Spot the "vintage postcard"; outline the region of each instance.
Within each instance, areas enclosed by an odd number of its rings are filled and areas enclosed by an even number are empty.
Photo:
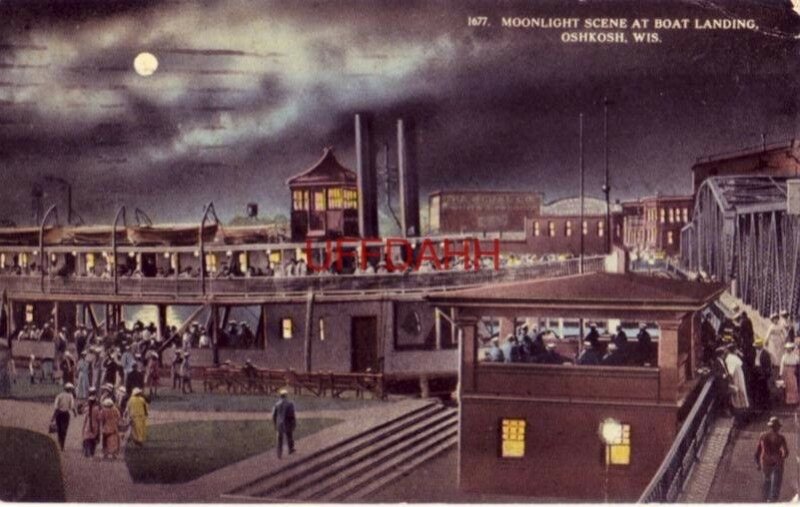
[[[796,322],[800,306],[800,2],[792,0],[285,1],[273,0],[0,0],[0,500],[18,502],[139,503],[673,503],[789,502],[800,490],[800,355]]]

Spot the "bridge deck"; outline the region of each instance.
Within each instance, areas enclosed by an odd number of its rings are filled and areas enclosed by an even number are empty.
[[[799,428],[795,425],[793,412],[787,407],[755,418],[743,427],[734,431],[731,439],[718,465],[715,477],[708,496],[705,501],[709,503],[761,503],[762,474],[756,469],[754,455],[759,435],[767,429],[766,422],[772,414],[780,417],[783,424],[782,432],[787,440],[790,454],[785,463],[782,488],[780,498],[781,502],[790,501],[797,491],[797,485],[800,480],[800,469],[798,465],[798,450]]]

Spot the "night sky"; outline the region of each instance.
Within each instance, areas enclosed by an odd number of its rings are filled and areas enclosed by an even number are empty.
[[[395,144],[394,121],[401,116],[414,119],[420,131],[419,172],[422,202],[437,188],[486,188],[542,191],[548,200],[578,193],[578,113],[585,112],[587,194],[600,197],[603,171],[602,96],[612,99],[609,122],[612,199],[626,199],[656,193],[690,193],[690,167],[697,156],[760,144],[762,132],[770,143],[797,135],[800,91],[797,38],[800,22],[788,0],[745,0],[500,2],[305,2],[238,0],[196,2],[0,1],[0,218],[30,223],[32,185],[43,183],[49,202],[62,197],[58,185],[42,181],[49,174],[73,183],[76,210],[88,223],[110,222],[119,204],[142,208],[156,221],[198,221],[204,204],[213,200],[223,220],[243,213],[247,201],[259,202],[262,215],[289,212],[289,193],[284,180],[318,160],[324,146],[333,145],[342,163],[355,169],[352,117],[357,111],[375,114],[377,139]],[[501,28],[501,16],[756,19],[759,31],[660,30],[661,44],[564,44],[559,31]],[[131,64],[142,50],[156,54],[160,66],[151,77],[138,76]],[[467,27],[467,16],[489,15],[490,27]]]

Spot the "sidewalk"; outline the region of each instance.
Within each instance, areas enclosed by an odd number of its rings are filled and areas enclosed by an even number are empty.
[[[800,474],[797,460],[798,440],[798,430],[794,421],[794,412],[784,408],[764,415],[752,421],[743,428],[733,430],[730,443],[716,471],[715,478],[705,502],[712,503],[762,503],[761,491],[763,480],[761,472],[757,470],[754,458],[759,435],[767,429],[766,423],[770,415],[777,415],[783,423],[782,433],[786,437],[790,453],[786,461],[780,498],[780,502],[789,502],[795,494]]]
[[[102,502],[107,503],[162,502],[180,503],[191,502],[221,502],[220,495],[319,449],[331,445],[337,441],[365,430],[385,420],[393,418],[430,401],[426,400],[405,400],[394,403],[380,404],[361,409],[325,410],[297,414],[299,418],[337,418],[346,421],[297,441],[298,452],[287,459],[279,461],[272,450],[252,457],[213,472],[188,483],[169,485],[135,484],[131,479],[124,460],[108,461],[83,458],[80,428],[84,417],[72,418],[61,463],[67,502]],[[9,400],[0,400],[0,425],[24,428],[46,434],[52,411],[50,404]],[[269,416],[263,413],[160,411],[154,408],[150,420],[152,425],[178,421],[217,420],[257,420]]]

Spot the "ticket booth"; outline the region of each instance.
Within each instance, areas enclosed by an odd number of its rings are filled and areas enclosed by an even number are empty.
[[[460,331],[459,397],[460,401],[459,483],[463,490],[476,493],[520,495],[529,498],[554,499],[565,501],[635,501],[646,487],[669,450],[701,381],[697,372],[700,312],[724,291],[721,285],[668,279],[635,274],[594,273],[547,280],[538,280],[454,291],[428,296],[430,302],[445,312],[454,311]],[[586,323],[592,320],[635,324],[641,321],[656,330],[657,364],[613,365],[574,365],[568,352],[555,364],[491,361],[485,350],[488,345],[478,326],[488,316],[498,321],[541,323],[544,316]],[[569,351],[564,338],[550,338],[549,347]]]

